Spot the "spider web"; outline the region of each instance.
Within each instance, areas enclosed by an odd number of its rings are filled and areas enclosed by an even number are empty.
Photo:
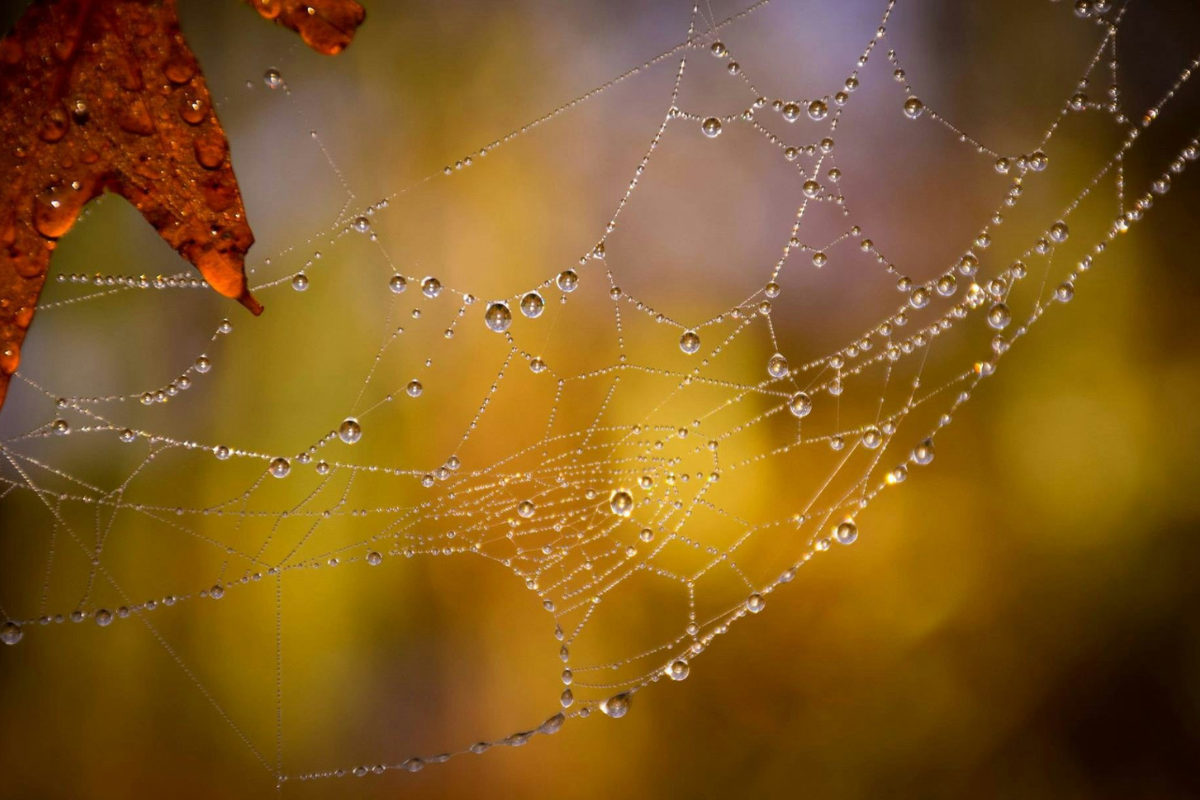
[[[235,350],[259,322],[221,320],[182,369],[169,367],[173,354],[142,359],[154,381],[125,392],[64,392],[72,377],[44,364],[18,373],[10,401],[37,418],[3,440],[2,514],[24,529],[39,519],[38,554],[19,565],[24,593],[3,596],[4,642],[36,648],[44,627],[67,621],[145,628],[245,748],[280,783],[408,770],[502,745],[518,746],[592,714],[623,717],[647,686],[681,679],[734,625],[760,612],[810,561],[856,543],[863,510],[933,462],[946,428],[1017,343],[1073,298],[1114,241],[1137,226],[1197,156],[1196,130],[1178,142],[1154,135],[1181,99],[1200,58],[1192,59],[1148,105],[1135,107],[1123,95],[1117,54],[1128,5],[1087,1],[1055,9],[1088,25],[1090,51],[1048,122],[1019,152],[991,145],[944,115],[891,40],[892,15],[914,10],[889,1],[838,83],[806,98],[785,96],[789,76],[757,65],[768,60],[737,32],[771,8],[764,0],[721,18],[705,3],[680,18],[680,43],[371,204],[362,203],[318,124],[309,137],[345,192],[336,224],[254,266],[254,291],[282,312],[281,356],[265,384]],[[372,761],[293,764],[286,751],[284,699],[294,671],[284,646],[285,597],[330,598],[324,583],[350,572],[355,582],[395,582],[408,559],[481,562],[535,600],[545,625],[533,637],[553,664],[554,689],[533,702],[546,711],[524,730],[448,743],[449,751],[392,752]],[[530,279],[515,290],[482,264],[420,263],[419,230],[389,235],[392,215],[420,216],[449,182],[466,186],[541,128],[550,129],[622,86],[651,75],[670,77],[623,190],[612,197],[599,226],[571,222],[578,258],[559,264],[531,258]],[[966,170],[958,180],[999,187],[971,237],[920,253],[890,254],[896,231],[857,211],[876,176],[855,172],[852,126],[884,135],[871,148],[956,147]],[[792,198],[790,206],[764,209],[762,229],[736,233],[737,280],[712,279],[720,299],[710,312],[692,284],[709,282],[700,263],[663,291],[646,277],[676,244],[641,219],[674,194],[653,181],[674,148],[702,153],[699,174],[713,193],[697,202],[739,203],[767,182]],[[245,625],[268,630],[273,709],[264,729],[206,681],[163,628],[180,609],[240,599],[255,612]],[[58,275],[61,292],[43,302],[38,319],[204,285],[188,273],[158,278],[106,272]],[[253,90],[287,96],[306,132],[312,120],[283,72],[271,69]],[[765,172],[732,187],[717,161],[748,153]],[[351,328],[354,352],[321,349],[325,324]],[[285,395],[305,410],[274,420],[255,396]],[[128,548],[147,555],[152,575],[130,574]],[[222,409],[221,419],[194,418],[196,395]],[[314,326],[304,309],[314,301],[338,320]],[[463,589],[475,606],[488,605],[490,583]],[[196,558],[213,577],[196,584],[186,560]],[[125,586],[156,586],[148,601]]]

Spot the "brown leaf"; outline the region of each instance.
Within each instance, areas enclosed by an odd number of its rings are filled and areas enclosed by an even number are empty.
[[[229,147],[196,60],[179,29],[175,0],[36,0],[0,45],[0,286],[0,404],[1,408],[58,239],[70,229],[86,203],[108,189],[126,198],[176,251],[197,267],[211,287],[260,314],[263,309],[248,291],[242,265],[254,240],[229,158]],[[262,15],[296,31],[316,51],[333,55],[347,46],[365,15],[361,5],[350,0],[245,0]]]

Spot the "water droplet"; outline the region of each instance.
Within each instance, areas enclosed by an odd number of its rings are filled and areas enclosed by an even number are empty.
[[[305,291],[309,285],[309,280],[305,274],[301,272],[296,274],[292,279],[291,284],[293,289],[299,292]]]
[[[665,671],[666,675],[673,680],[680,681],[686,679],[690,671],[689,665],[687,661],[681,659],[677,659],[668,666]]]
[[[561,712],[544,721],[537,729],[540,734],[553,734],[559,731],[565,722],[565,717]]]
[[[281,457],[277,457],[271,461],[269,468],[270,474],[277,478],[284,478],[290,473],[290,464],[288,460]]]
[[[519,503],[517,509],[518,515],[523,518],[528,518],[532,517],[536,509],[534,503],[528,500],[524,500]]]
[[[520,307],[523,314],[529,318],[537,318],[543,313],[545,305],[544,300],[538,291],[531,291],[523,296],[520,302]]]
[[[578,286],[579,279],[577,274],[574,270],[568,269],[560,273],[556,279],[556,284],[561,291],[568,293],[573,292]]]
[[[702,130],[705,136],[710,138],[714,138],[720,135],[722,131],[722,125],[719,119],[711,117],[704,120],[702,124]]]
[[[922,115],[924,111],[924,104],[918,97],[909,97],[905,102],[903,107],[905,115],[911,119],[916,119]]]
[[[634,506],[634,500],[631,494],[623,488],[613,493],[610,500],[610,506],[613,514],[620,516],[627,517],[631,514]]]
[[[990,327],[997,330],[1002,330],[1010,324],[1011,320],[1011,312],[1005,303],[995,303],[989,310],[987,316],[987,320]]]
[[[858,534],[858,530],[856,524],[851,520],[845,520],[836,527],[834,533],[834,539],[839,543],[843,545],[848,545],[856,541]]]
[[[862,437],[862,444],[869,449],[875,449],[879,447],[883,440],[882,434],[878,427],[874,426],[869,426],[864,431]]]
[[[745,609],[751,613],[759,613],[765,606],[765,601],[761,595],[757,593],[754,593],[749,596],[745,602]]]
[[[263,78],[265,85],[269,88],[274,90],[282,87],[284,82],[281,73],[276,69],[272,68],[265,71]]]
[[[199,373],[203,374],[209,372],[212,366],[211,361],[207,356],[201,355],[196,360],[194,364],[194,369]]]
[[[358,216],[352,221],[351,226],[353,230],[359,233],[366,233],[370,231],[371,225],[370,219],[365,216]]]
[[[932,439],[927,438],[917,445],[912,454],[912,460],[919,465],[927,465],[934,459],[934,444]]]
[[[603,713],[612,718],[617,719],[626,715],[630,707],[632,698],[630,693],[620,693],[602,702],[600,706]]]
[[[680,349],[687,354],[695,354],[700,348],[701,344],[699,335],[696,332],[688,330],[680,338],[679,343]]]
[[[378,551],[370,551],[366,557],[366,560],[369,565],[374,566],[381,564],[383,557]]]
[[[1049,235],[1052,241],[1059,243],[1065,242],[1069,235],[1069,229],[1065,222],[1059,221],[1052,225],[1049,230]]]
[[[811,119],[815,121],[821,121],[827,116],[828,110],[827,104],[822,100],[813,100],[808,107],[808,114]]]
[[[493,302],[487,309],[485,313],[485,322],[488,328],[493,331],[501,334],[511,326],[512,318],[512,314],[506,303],[500,302]]]
[[[423,295],[430,299],[435,298],[442,292],[442,287],[440,283],[436,278],[431,277],[427,277],[423,279],[421,287]]]
[[[406,386],[406,391],[409,396],[415,398],[420,396],[423,391],[423,386],[421,382],[413,378]]]
[[[24,635],[20,625],[10,621],[7,621],[0,625],[0,642],[6,645],[14,645],[18,643]]]
[[[339,427],[338,435],[342,442],[349,444],[353,444],[360,440],[362,433],[361,427],[355,418],[346,418]]]
[[[783,355],[776,353],[769,359],[767,367],[769,375],[774,378],[782,378],[788,374],[788,363],[786,359]]]
[[[790,411],[796,418],[802,418],[808,415],[812,409],[812,401],[809,395],[804,392],[796,392],[790,399],[788,405]]]
[[[106,627],[111,624],[113,617],[112,613],[106,609],[100,609],[95,612],[94,617],[96,624],[101,627]]]
[[[401,274],[394,274],[389,281],[389,287],[392,293],[397,294],[403,293],[407,287],[407,281]]]

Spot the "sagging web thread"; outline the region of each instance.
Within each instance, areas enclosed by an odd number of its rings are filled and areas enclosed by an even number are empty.
[[[1078,84],[1033,147],[1023,155],[997,153],[921,100],[893,49],[884,50],[897,89],[894,113],[943,128],[1010,181],[1001,202],[959,259],[930,280],[913,280],[882,252],[842,191],[835,136],[869,59],[884,47],[892,0],[843,85],[829,95],[802,101],[765,98],[720,34],[769,4],[763,0],[722,21],[697,4],[682,43],[378,202],[359,208],[351,191],[334,228],[276,256],[366,235],[392,270],[386,289],[417,300],[410,325],[437,325],[448,298],[456,305],[435,355],[443,360],[460,325],[485,325],[507,345],[506,357],[456,447],[433,469],[357,462],[345,454],[392,402],[419,402],[435,352],[416,375],[397,382],[382,365],[402,341],[390,311],[385,336],[349,414],[299,454],[260,453],[231,443],[184,440],[121,422],[121,402],[138,402],[168,413],[171,400],[213,369],[207,354],[163,386],[127,395],[65,396],[17,375],[56,407],[52,420],[4,441],[0,498],[33,493],[54,520],[45,583],[51,581],[54,547],[77,548],[92,564],[77,608],[50,613],[22,616],[1,608],[0,640],[13,646],[39,625],[90,620],[103,627],[128,618],[145,626],[244,744],[279,782],[406,771],[500,745],[517,746],[595,712],[621,718],[638,692],[661,679],[684,680],[697,659],[737,622],[755,613],[812,558],[858,539],[857,515],[886,490],[933,460],[937,436],[1012,348],[1057,304],[1066,303],[1112,241],[1139,222],[1199,152],[1195,137],[1170,158],[1145,192],[1125,187],[1125,160],[1200,64],[1194,59],[1153,107],[1131,117],[1118,87],[1116,46],[1127,5],[1082,1],[1075,12],[1096,25],[1101,39]],[[396,557],[465,555],[485,558],[513,572],[549,614],[563,669],[554,711],[538,726],[444,753],[370,765],[348,764],[290,774],[283,769],[282,593],[288,576],[312,568],[368,569]],[[489,154],[606,91],[664,63],[678,65],[664,114],[606,226],[576,264],[507,299],[481,302],[472,293],[396,267],[375,230],[392,204],[435,180],[460,179]],[[709,320],[683,323],[620,288],[621,258],[608,246],[668,130],[691,125],[711,139],[734,126],[747,126],[778,152],[780,168],[796,177],[799,199],[795,219],[760,289]],[[153,620],[171,606],[219,599],[233,591],[264,593],[276,603],[276,742],[273,757],[253,742],[161,634]],[[831,251],[856,245],[895,282],[903,300],[882,319],[832,352],[799,364],[788,362],[789,342],[777,339],[771,311],[787,269],[825,266]],[[1119,145],[1017,259],[991,265],[985,253],[1009,211],[1050,164],[1051,143],[1065,118],[1080,112],[1107,118],[1122,136]],[[105,563],[105,542],[117,533],[118,521],[179,532],[229,555],[216,583],[141,602],[126,594]],[[580,662],[592,619],[631,578],[644,573],[687,594],[687,617],[660,643],[610,660]],[[587,281],[607,285],[619,355],[615,363],[576,374],[529,346],[539,329],[520,320],[561,314]],[[262,466],[250,485],[219,505],[180,507],[126,501],[130,488],[169,453]],[[460,456],[517,370],[532,370],[553,400],[540,439],[509,443],[507,458],[474,465]],[[722,489],[739,478],[812,453],[832,459],[787,515],[759,520]],[[140,465],[115,486],[96,486],[23,449],[23,443],[66,435],[93,439],[97,459],[107,447],[144,447]],[[690,58],[716,58],[746,93],[746,108],[727,116],[683,108],[678,104]],[[95,288],[74,298],[43,304],[43,312],[138,289],[202,287],[200,280],[183,273],[169,277],[68,275],[58,280]],[[1098,195],[1116,201],[1094,240],[1068,268],[1053,269],[1084,203]],[[628,357],[641,344],[637,318],[675,329],[687,368],[659,367]],[[754,381],[721,375],[738,343],[764,328],[775,350]],[[931,354],[951,330],[973,326],[986,337],[969,359],[931,380]],[[384,479],[425,491],[412,505],[359,508],[352,501],[357,483]],[[265,487],[315,472],[316,487],[285,506],[255,510],[250,503]],[[562,430],[561,409],[574,389],[605,386],[589,425]],[[830,204],[846,221],[841,235],[819,246],[800,238],[807,215]],[[248,543],[257,525],[265,532],[259,545],[229,546],[188,524],[198,516],[219,517]],[[636,418],[614,419],[622,380],[655,393]],[[314,256],[302,269],[253,288],[306,290],[320,263]],[[308,555],[332,524],[366,531],[358,541]],[[72,507],[95,508],[95,541],[90,543],[67,512]],[[97,583],[124,599],[117,608],[97,608],[90,600]],[[869,414],[842,414],[844,396],[868,399]],[[748,555],[752,541],[782,541],[764,558]],[[234,336],[226,319],[211,337],[212,349]],[[291,92],[282,75],[272,69],[264,77],[269,88]],[[682,548],[696,563],[672,569],[670,556]],[[269,562],[265,553],[282,538],[287,554]],[[716,575],[730,583],[701,600]],[[764,428],[773,446],[755,449]],[[299,534],[289,535],[285,523],[304,522]],[[312,138],[337,169],[316,132]],[[804,126],[799,140],[786,122]]]

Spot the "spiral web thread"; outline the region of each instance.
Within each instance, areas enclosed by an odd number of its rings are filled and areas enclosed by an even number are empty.
[[[1067,303],[1114,239],[1133,228],[1197,156],[1196,138],[1161,159],[1147,187],[1125,187],[1126,160],[1200,65],[1195,58],[1153,106],[1138,114],[1125,107],[1118,85],[1117,40],[1127,5],[1079,2],[1074,13],[1096,26],[1100,40],[1077,85],[1027,154],[1003,154],[974,139],[921,100],[884,33],[897,1],[890,1],[843,87],[813,101],[764,98],[720,35],[769,4],[763,0],[722,21],[706,7],[693,7],[685,41],[370,207],[357,207],[351,191],[337,225],[303,246],[329,246],[366,235],[390,270],[387,289],[414,306],[410,328],[451,321],[416,374],[400,377],[387,361],[403,343],[389,309],[385,336],[347,416],[300,454],[258,453],[230,443],[185,440],[122,422],[123,401],[169,414],[170,400],[207,376],[213,362],[206,354],[166,386],[122,396],[65,396],[18,375],[55,407],[47,422],[3,441],[0,498],[34,495],[52,519],[45,580],[52,580],[55,549],[81,553],[91,564],[79,606],[53,613],[42,590],[40,614],[0,607],[5,644],[37,637],[37,627],[65,620],[144,625],[254,756],[280,782],[409,770],[499,745],[517,746],[594,712],[623,717],[636,693],[661,679],[684,680],[696,660],[737,622],[756,612],[812,558],[857,540],[856,516],[881,494],[933,459],[938,435],[1009,352],[1054,306]],[[553,712],[539,726],[437,755],[421,754],[382,764],[343,764],[306,772],[284,771],[282,593],[296,571],[336,568],[386,576],[388,559],[407,556],[479,556],[512,571],[552,618],[553,643],[564,665],[562,697],[546,698]],[[576,264],[507,299],[486,301],[394,265],[375,230],[390,206],[435,180],[466,180],[490,152],[664,62],[678,66],[663,117],[606,227]],[[765,269],[761,288],[708,321],[680,323],[619,287],[625,257],[614,236],[667,131],[681,126],[713,139],[734,126],[748,126],[778,153],[779,169],[795,177],[798,207],[778,260]],[[835,136],[869,58],[886,58],[896,87],[890,112],[946,129],[988,169],[1008,176],[1008,189],[962,257],[928,280],[914,280],[883,254],[841,190]],[[276,604],[276,752],[255,743],[156,627],[155,618],[174,606],[218,600],[230,592],[253,592]],[[458,443],[435,467],[361,463],[353,447],[379,417],[405,402],[418,409],[427,385],[441,379],[429,363],[450,360],[461,326],[481,327],[504,358]],[[857,246],[901,292],[891,312],[832,351],[798,364],[787,361],[791,343],[776,336],[771,307],[791,277]],[[1119,143],[1058,213],[1040,222],[1041,234],[1013,247],[1016,259],[989,258],[1005,217],[1048,170],[1061,123],[1072,114],[1089,114],[1119,132]],[[133,528],[184,534],[228,556],[217,582],[141,603],[126,594],[105,562],[105,543]],[[242,490],[217,505],[157,505],[125,499],[139,480],[170,454],[252,467],[255,475]],[[636,579],[686,596],[686,610],[657,641],[588,659],[588,633],[607,607],[633,602],[621,592]],[[579,373],[534,346],[598,286],[597,303],[611,302],[617,359]],[[507,458],[474,464],[467,455],[474,437],[510,435],[487,427],[487,412],[513,382],[550,404],[538,437],[505,441]],[[116,485],[97,486],[25,446],[67,436],[91,440],[92,458],[103,458],[107,448],[143,448],[140,464]],[[747,98],[744,110],[726,116],[680,107],[680,92],[692,58],[717,58]],[[60,282],[90,286],[73,298],[45,303],[42,312],[139,289],[201,287],[183,272],[169,278],[60,276]],[[740,486],[783,471],[795,478],[787,512],[772,517],[738,504]],[[805,240],[803,223],[821,207],[834,208],[844,232],[823,246]],[[356,507],[358,483],[388,481],[404,505]],[[302,270],[263,282],[254,291],[305,290],[322,265],[314,257]],[[776,355],[743,370],[738,346],[755,334],[769,338]],[[586,425],[563,427],[563,407],[598,391]],[[204,533],[200,517],[238,533],[236,547]],[[332,526],[354,534],[328,549],[321,540]],[[297,493],[255,508],[258,498],[283,486]],[[235,334],[224,320],[209,343],[215,350]],[[102,588],[123,604],[101,608],[92,598]],[[642,398],[632,410],[617,401],[630,390]],[[268,86],[290,91],[280,75],[268,73]],[[89,509],[90,524],[73,519],[72,510]],[[313,138],[333,167],[332,157],[316,132]],[[955,347],[937,348],[960,331]]]

